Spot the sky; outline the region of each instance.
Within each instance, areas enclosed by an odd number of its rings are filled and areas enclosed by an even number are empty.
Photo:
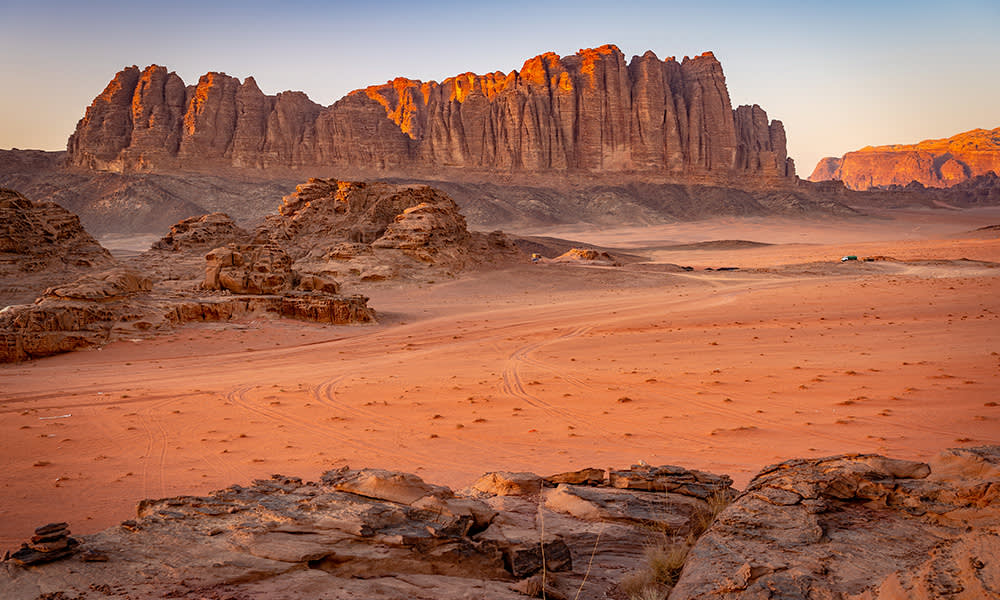
[[[191,85],[210,70],[242,78],[253,76],[265,94],[298,89],[320,104],[330,105],[351,90],[401,77],[436,81],[465,72],[481,73],[519,69],[525,60],[549,50],[562,55],[612,42],[628,58],[652,49],[660,58],[694,56],[710,49],[722,63],[733,105],[758,104],[786,126],[789,152],[801,177],[807,177],[820,157],[835,156],[866,146],[940,138],[976,128],[1000,127],[1000,37],[994,29],[1000,18],[1000,0],[887,0],[658,2],[649,0],[456,2],[451,0],[399,1],[245,0],[241,1],[0,0],[0,148],[62,150],[86,108],[118,71],[129,65],[163,64]]]

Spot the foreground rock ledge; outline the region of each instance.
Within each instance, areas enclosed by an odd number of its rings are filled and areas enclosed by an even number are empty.
[[[605,598],[641,559],[644,549],[657,536],[688,536],[710,509],[706,500],[686,494],[684,484],[701,480],[721,494],[733,494],[729,479],[670,467],[653,474],[639,466],[635,480],[656,478],[662,487],[677,487],[679,492],[654,492],[613,487],[603,471],[591,469],[546,480],[528,473],[491,473],[464,493],[427,483],[415,475],[374,469],[353,470],[344,468],[325,473],[317,483],[279,475],[244,486],[235,485],[205,497],[179,497],[139,502],[136,518],[94,535],[82,536],[73,557],[27,568],[9,560],[0,571],[0,598],[18,600],[60,593],[66,598],[147,597],[200,598],[520,598],[526,580],[545,572],[546,597],[573,597],[583,584],[580,598]],[[629,470],[617,471],[619,478],[628,477]],[[572,479],[582,484],[555,483]]]
[[[529,592],[551,598],[625,598],[621,583],[631,572],[645,568],[643,554],[650,543],[700,534],[699,525],[711,521],[710,499],[736,495],[727,477],[670,466],[643,466],[606,472],[595,468],[543,478],[529,473],[489,473],[463,493],[427,483],[415,475],[374,469],[328,471],[318,483],[277,475],[203,496],[140,501],[136,518],[97,534],[82,536],[71,557],[28,568],[8,560],[0,572],[0,597],[7,599],[141,597],[206,598],[522,598]],[[991,598],[1000,588],[1000,446],[948,450],[928,464],[863,454],[790,461],[763,470],[697,541],[669,598]]]

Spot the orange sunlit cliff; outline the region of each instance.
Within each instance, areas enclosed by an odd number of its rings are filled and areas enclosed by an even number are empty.
[[[975,177],[992,172],[1000,173],[1000,127],[992,130],[975,129],[945,139],[927,140],[914,144],[899,144],[880,146],[870,146],[845,154],[842,158],[830,157],[820,160],[809,178],[810,181],[841,180],[849,189],[864,190],[877,186],[906,185],[915,180],[927,187],[949,187]]]
[[[784,129],[780,121],[770,121],[760,106],[732,108],[721,65],[711,52],[679,61],[647,52],[628,61],[615,45],[607,45],[563,57],[549,52],[526,61],[520,71],[457,75],[435,83],[400,78],[353,92],[327,108],[313,102],[300,91],[265,96],[251,77],[243,81],[220,73],[208,73],[194,86],[186,87],[177,75],[160,66],[124,68],[92,103],[68,143],[69,161],[75,166],[114,171],[159,170],[229,166],[256,168],[338,166],[423,171],[441,166],[524,172],[575,171],[632,171],[661,173],[672,176],[793,177],[794,167],[786,152]]]

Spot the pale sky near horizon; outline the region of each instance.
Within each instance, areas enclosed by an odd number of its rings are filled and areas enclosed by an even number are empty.
[[[721,0],[711,3],[638,0],[554,2],[516,0],[486,5],[446,0],[418,2],[358,2],[294,0],[280,2],[175,0],[170,3],[110,0],[0,0],[0,83],[0,148],[62,150],[80,117],[117,71],[128,65],[161,64],[178,73],[188,85],[210,70],[244,78],[251,75],[266,94],[299,89],[319,104],[330,105],[349,91],[399,76],[436,81],[468,71],[479,73],[518,70],[526,59],[550,50],[562,55],[612,42],[620,47],[627,58],[652,49],[659,57],[695,55],[711,49],[723,65],[733,106],[756,103],[785,124],[789,151],[802,178],[807,177],[820,157],[841,155],[859,147],[945,137],[971,129],[1000,127],[1000,38],[994,29],[1000,21],[1000,0],[925,1],[879,0],[826,2],[774,0],[747,2]]]

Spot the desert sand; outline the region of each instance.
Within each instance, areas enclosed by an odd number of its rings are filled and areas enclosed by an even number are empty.
[[[140,498],[201,493],[276,473],[312,478],[336,466],[377,467],[417,473],[427,481],[463,488],[484,472],[498,470],[552,473],[587,467],[622,467],[641,460],[730,474],[740,488],[763,466],[786,459],[865,451],[922,460],[948,447],[1000,443],[1000,269],[982,262],[1000,262],[1000,239],[961,233],[1000,222],[1000,210],[900,211],[861,221],[724,220],[622,230],[574,228],[526,232],[571,238],[643,256],[646,262],[617,267],[538,264],[420,283],[381,282],[365,289],[381,319],[377,325],[337,327],[275,319],[193,325],[155,340],[114,342],[102,348],[0,367],[0,549],[13,548],[41,523],[67,520],[76,534],[94,532],[131,517]],[[899,261],[840,263],[844,254],[891,256]],[[716,244],[699,249],[691,243],[736,238],[772,245]],[[671,272],[655,263],[691,265],[692,272]],[[704,271],[706,267],[740,267],[738,271]]]

